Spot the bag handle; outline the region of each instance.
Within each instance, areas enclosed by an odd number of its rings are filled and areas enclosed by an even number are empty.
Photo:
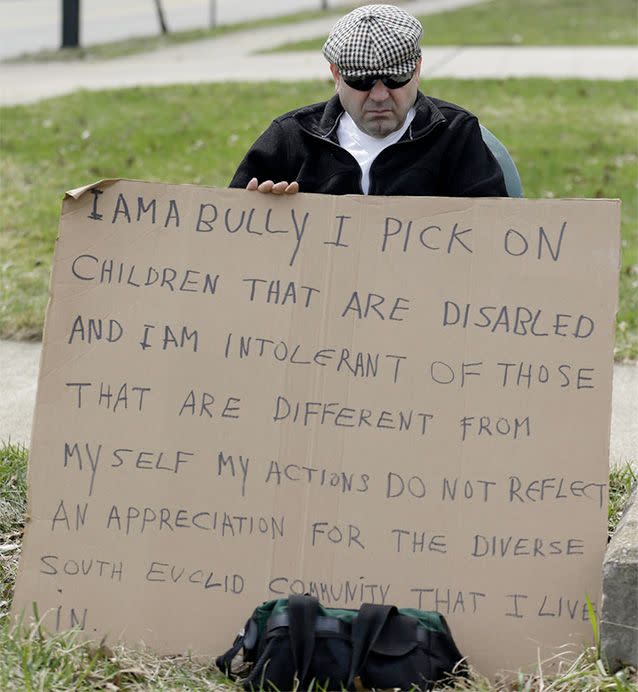
[[[299,680],[302,690],[306,685],[306,681],[315,646],[315,629],[319,605],[318,598],[302,595],[291,595],[288,600],[289,630],[290,643],[296,670]]]
[[[353,620],[352,631],[353,648],[350,671],[348,681],[347,688],[350,689],[357,674],[367,661],[370,651],[374,646],[389,617],[398,613],[396,606],[369,604],[371,603],[362,604],[357,617]]]

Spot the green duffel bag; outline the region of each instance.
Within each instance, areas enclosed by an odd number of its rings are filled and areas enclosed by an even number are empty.
[[[292,596],[288,598],[266,602],[256,609],[229,651],[216,659],[216,666],[228,674],[233,658],[243,649],[244,661],[253,665],[242,683],[244,690],[304,690],[312,686],[327,690],[372,688],[431,689],[436,682],[452,674],[463,673],[462,656],[455,644],[445,618],[439,613],[364,603],[359,610],[323,608],[315,598],[307,596]]]

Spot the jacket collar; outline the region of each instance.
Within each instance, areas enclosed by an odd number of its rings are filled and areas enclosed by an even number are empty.
[[[294,116],[298,121],[301,127],[309,133],[337,143],[336,135],[337,125],[344,111],[338,96],[335,94],[330,100],[321,104],[300,109]],[[401,140],[417,139],[423,136],[446,120],[443,114],[432,100],[419,91],[414,105],[416,113],[410,126]]]

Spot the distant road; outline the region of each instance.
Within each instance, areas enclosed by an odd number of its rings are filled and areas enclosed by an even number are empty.
[[[45,49],[54,49],[60,46],[62,0],[0,0],[0,59]],[[169,30],[178,30],[209,27],[213,9],[218,24],[226,24],[311,9],[321,9],[321,0],[162,0]],[[80,41],[83,46],[138,36],[146,36],[159,33],[159,24],[154,0],[80,0],[81,16]],[[355,4],[354,0],[328,0],[328,6]]]

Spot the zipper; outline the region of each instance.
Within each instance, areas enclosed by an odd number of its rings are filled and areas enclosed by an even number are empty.
[[[446,121],[442,118],[431,124],[428,128],[416,138],[412,138],[412,122],[407,130],[410,134],[409,139],[399,141],[387,147],[376,158],[371,165],[369,173],[370,183],[368,195],[374,194],[372,191],[375,187],[374,183],[373,172],[379,157],[387,151],[401,145],[416,142],[428,136]],[[303,131],[310,136],[335,147],[350,157],[355,166],[360,172],[358,183],[359,194],[364,194],[361,183],[362,179],[362,171],[356,159],[345,149],[328,138],[338,125],[340,119],[342,115],[341,113],[331,128],[325,135],[319,135],[302,126]]]

